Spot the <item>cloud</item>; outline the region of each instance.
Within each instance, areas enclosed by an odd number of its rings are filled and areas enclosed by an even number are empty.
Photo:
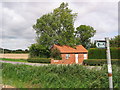
[[[7,49],[14,49],[12,50],[17,49],[24,49],[24,50],[28,48],[31,44],[35,43],[35,40],[33,39],[30,40],[26,39],[3,39],[5,40],[0,39],[1,43],[2,41],[1,47],[3,47]]]
[[[83,3],[79,2],[81,3],[73,3],[72,8],[78,7],[77,8],[79,9],[73,9],[77,12],[79,12],[78,15],[77,20],[76,18],[75,26],[78,27],[80,25],[89,25],[93,27],[94,27],[94,28],[97,32],[94,39],[98,39],[101,36],[102,39],[105,39],[103,38],[107,36],[112,37],[114,37],[114,35],[117,35],[118,31],[118,16],[117,3],[113,3],[109,2],[108,4],[108,2],[106,3],[100,2],[102,3],[94,2],[95,3],[81,2]]]
[[[67,2],[118,2],[120,0],[4,0],[4,2],[64,2],[62,1]]]
[[[2,21],[2,24],[0,24],[2,26],[1,31],[2,29],[4,30],[0,32],[3,32],[3,42],[1,38],[1,40],[3,43],[1,47],[13,49],[22,48],[24,49],[31,45],[29,44],[35,43],[35,39],[36,35],[34,29],[33,31],[32,25],[36,23],[36,19],[40,18],[43,15],[49,13],[53,11],[53,9],[57,8],[63,0],[58,1],[56,0],[48,0],[42,1],[44,0],[39,1],[35,0],[19,2],[15,1],[17,2],[7,2],[7,1],[2,3],[2,9],[0,9],[0,13],[1,11],[3,16],[0,20]],[[97,32],[94,38],[91,39],[101,39],[105,38],[102,36],[107,36],[112,37],[116,35],[118,31],[118,22],[117,0],[109,0],[111,1],[106,0],[103,3],[103,0],[91,0],[91,2],[87,0],[78,0],[65,0],[65,2],[68,2],[69,6],[73,11],[73,12],[78,13],[78,17],[76,19],[75,23],[75,27],[77,27],[80,25],[84,25],[82,24],[93,26],[97,31]],[[0,4],[1,6],[1,2]]]

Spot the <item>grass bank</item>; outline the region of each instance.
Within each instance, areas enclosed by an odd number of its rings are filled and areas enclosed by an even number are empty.
[[[2,75],[3,79],[3,83],[9,85],[19,88],[32,88],[30,87],[37,88],[108,88],[109,86],[108,81],[107,70],[107,66],[102,66],[102,70],[88,69],[80,65],[54,65],[42,66],[38,67],[34,66],[21,65],[5,64],[5,63],[1,66],[3,66],[3,70]],[[113,80],[114,88],[118,88],[120,83],[120,76],[119,78],[120,72],[117,71],[120,70],[119,66],[113,65]]]
[[[29,62],[27,60],[23,59],[14,59],[4,58],[0,58],[0,60],[7,61],[20,62]]]

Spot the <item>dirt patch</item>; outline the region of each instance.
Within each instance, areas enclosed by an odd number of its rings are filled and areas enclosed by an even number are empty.
[[[4,58],[17,59],[28,59],[28,55],[30,54],[0,54],[0,58]]]
[[[0,84],[0,89],[3,88],[15,88],[15,87],[8,85],[6,85]]]
[[[88,69],[92,69],[101,70],[102,66],[83,66],[86,67]]]

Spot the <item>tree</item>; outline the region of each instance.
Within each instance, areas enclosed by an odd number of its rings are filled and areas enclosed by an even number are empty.
[[[111,38],[110,42],[110,46],[113,47],[120,47],[120,35],[118,35],[113,38]]]
[[[91,42],[90,44],[90,48],[96,48],[96,43],[95,42]]]
[[[94,30],[94,28],[90,26],[82,25],[81,25],[75,29],[77,30],[76,33],[76,39],[77,43],[75,44],[79,44],[77,45],[82,44],[85,48],[89,48],[90,47],[90,43],[91,39],[89,38],[93,37],[96,32],[96,30]]]
[[[38,19],[37,20],[36,24],[34,25],[33,26],[33,27],[35,30],[37,34],[37,42],[42,45],[49,47],[54,44],[66,45],[73,46],[75,45],[75,41],[74,36],[75,38],[74,31],[74,22],[77,15],[76,13],[72,13],[72,10],[68,9],[68,3],[62,3],[59,8],[53,9],[55,10],[51,13],[44,15]]]

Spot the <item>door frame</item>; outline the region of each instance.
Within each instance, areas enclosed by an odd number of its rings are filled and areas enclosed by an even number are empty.
[[[78,54],[75,54],[75,63],[77,64],[79,62],[78,59]]]

